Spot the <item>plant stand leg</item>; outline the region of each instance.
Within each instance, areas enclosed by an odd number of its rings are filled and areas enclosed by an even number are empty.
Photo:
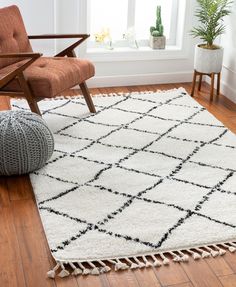
[[[202,79],[202,74],[200,74],[198,86],[198,91],[201,91]]]
[[[218,73],[217,76],[217,96],[219,96],[220,92],[220,85],[221,77],[221,73]]]
[[[214,83],[215,75],[213,72],[211,75],[211,88],[210,97],[210,101],[213,101],[214,91]]]
[[[194,97],[194,94],[196,82],[197,73],[194,69],[193,80],[192,85],[191,96],[192,97]]]

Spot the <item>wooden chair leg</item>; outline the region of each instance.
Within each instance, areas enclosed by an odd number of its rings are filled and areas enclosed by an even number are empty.
[[[214,100],[213,99],[214,93],[214,83],[215,75],[213,72],[211,75],[211,88],[210,97],[210,101]]]
[[[202,79],[202,74],[200,74],[198,86],[198,91],[201,91]]]
[[[37,101],[36,102],[33,98],[33,100],[29,100],[27,97],[26,99],[31,110],[33,112],[39,115],[39,116],[43,116],[42,115],[40,111],[38,106]]]
[[[92,100],[92,98],[89,91],[87,86],[85,82],[84,82],[79,85],[81,90],[86,102],[90,112],[92,113],[96,113],[96,110]]]
[[[26,81],[24,76],[22,72],[21,74],[18,75],[18,80],[21,87],[24,93],[25,97],[32,112],[36,113],[41,116],[41,113],[38,106],[37,102],[34,98],[31,91],[30,87],[28,85],[27,81]]]
[[[221,73],[218,73],[217,76],[217,96],[219,96],[220,92],[220,85],[221,77]]]
[[[198,72],[194,71],[193,78],[192,88],[191,93],[192,98],[194,95],[195,88],[196,82],[197,73]]]

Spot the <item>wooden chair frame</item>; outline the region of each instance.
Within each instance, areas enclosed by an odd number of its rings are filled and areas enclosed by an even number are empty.
[[[27,67],[28,67],[40,57],[43,55],[40,53],[35,53],[12,53],[0,54],[0,59],[5,58],[21,58],[27,60],[24,63],[8,73],[4,75],[0,78],[0,95],[14,97],[25,97],[30,107],[31,111],[41,115],[37,102],[43,99],[41,98],[35,98],[31,89],[25,77],[24,72]],[[72,57],[76,57],[74,49],[87,39],[91,35],[85,34],[55,34],[51,35],[50,34],[46,35],[34,35],[28,36],[28,39],[59,39],[78,38],[80,39],[59,53],[53,57],[65,57],[63,56]],[[96,111],[90,94],[87,86],[85,81],[79,85],[90,112],[95,113]],[[18,92],[12,91],[6,91],[2,89],[14,79],[18,80],[21,89],[22,90]]]

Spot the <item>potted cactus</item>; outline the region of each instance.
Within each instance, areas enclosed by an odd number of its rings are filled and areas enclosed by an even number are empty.
[[[222,68],[223,56],[223,47],[216,45],[215,42],[216,38],[225,32],[225,26],[223,20],[223,18],[231,13],[232,0],[197,0],[199,6],[198,7],[195,14],[199,21],[199,25],[193,28],[191,32],[192,36],[200,38],[203,42],[195,46],[194,69],[198,72],[209,74],[212,73],[220,73]]]
[[[156,26],[151,26],[150,29],[150,47],[153,49],[165,49],[166,42],[166,38],[163,33],[164,33],[164,27],[162,23],[161,12],[161,6],[157,6],[156,13]]]

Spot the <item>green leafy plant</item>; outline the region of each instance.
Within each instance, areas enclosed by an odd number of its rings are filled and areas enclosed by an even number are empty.
[[[150,28],[150,32],[153,37],[156,37],[163,36],[164,30],[164,26],[162,25],[161,10],[161,6],[157,6],[156,13],[156,26],[151,26]]]
[[[197,0],[199,6],[196,11],[195,15],[198,19],[200,23],[198,27],[194,27],[191,31],[191,35],[195,38],[198,37],[205,42],[201,47],[209,49],[215,49],[219,48],[213,43],[217,37],[225,32],[225,26],[223,22],[223,18],[231,13],[230,9],[232,4],[232,0]]]

